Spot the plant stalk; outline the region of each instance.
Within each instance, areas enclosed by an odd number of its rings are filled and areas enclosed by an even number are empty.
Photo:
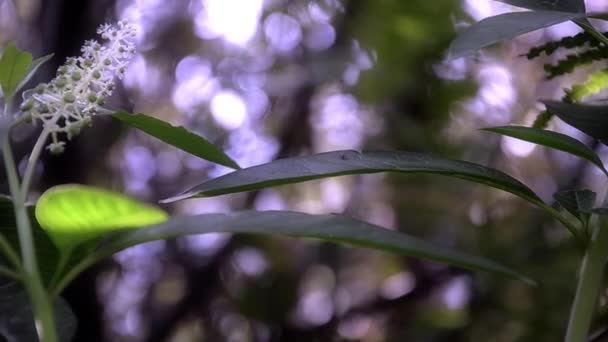
[[[575,20],[574,22],[585,31],[588,33],[600,42],[604,44],[606,46],[608,46],[608,38],[598,31],[586,20]]]
[[[23,263],[23,272],[22,279],[29,296],[33,308],[35,324],[40,340],[44,342],[56,342],[57,338],[56,327],[54,323],[52,304],[45,290],[39,273],[30,221],[24,199],[21,192],[15,163],[10,146],[10,128],[7,128],[5,132],[2,132],[2,152],[11,194],[13,202]]]
[[[21,279],[20,275],[16,272],[10,269],[3,266],[0,266],[0,276],[1,276],[17,281],[21,280]]]
[[[29,189],[36,165],[40,155],[44,148],[44,145],[48,138],[50,131],[47,127],[45,127],[38,138],[29,156],[25,172],[23,178],[21,186],[21,192],[24,200],[26,200]]]
[[[592,238],[589,242],[588,247],[579,270],[579,277],[574,302],[572,306],[566,335],[565,342],[585,342],[587,338],[594,314],[596,310],[597,301],[604,278],[604,273],[606,262],[608,259],[608,227],[604,227],[605,223],[600,217],[599,224],[595,225],[594,233]]]
[[[17,271],[22,272],[23,268],[21,263],[21,259],[19,257],[17,253],[14,249],[2,234],[0,234],[0,249],[4,254],[17,270]]]

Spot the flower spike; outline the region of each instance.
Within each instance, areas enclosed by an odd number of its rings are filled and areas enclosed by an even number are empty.
[[[115,86],[114,82],[115,77],[122,78],[126,66],[135,53],[135,48],[133,40],[137,32],[136,26],[126,21],[121,21],[114,25],[104,24],[96,31],[107,44],[101,44],[94,40],[86,41],[81,49],[82,55],[78,57],[71,57],[67,59],[65,64],[57,70],[57,76],[47,84],[40,84],[35,88],[24,93],[24,100],[20,110],[25,114],[30,114],[34,121],[40,120],[51,135],[53,141],[46,147],[53,153],[63,153],[65,143],[59,140],[59,133],[66,134],[68,139],[79,134],[81,129],[91,123],[91,118],[101,110],[104,103],[104,99],[112,95]]]

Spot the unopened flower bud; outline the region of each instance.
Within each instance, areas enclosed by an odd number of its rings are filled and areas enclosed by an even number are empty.
[[[34,104],[33,101],[29,100],[22,103],[20,109],[22,112],[26,112],[32,109]]]
[[[65,150],[65,146],[64,148],[65,143],[63,142],[54,142],[49,145],[48,148],[52,154],[57,155],[63,153]]]
[[[71,79],[75,81],[79,81],[82,77],[80,71],[74,71],[71,75]]]
[[[63,101],[67,103],[74,103],[76,100],[76,98],[73,93],[69,92],[63,96]]]

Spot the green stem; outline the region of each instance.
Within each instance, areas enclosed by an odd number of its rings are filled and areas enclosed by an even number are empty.
[[[587,17],[590,18],[602,20],[608,20],[608,12],[587,12]]]
[[[538,205],[567,228],[570,233],[575,237],[583,248],[585,248],[587,244],[588,239],[586,239],[583,232],[582,232],[575,226],[571,223],[558,211],[552,207],[548,205],[544,204],[540,204]]]
[[[10,190],[13,202],[24,269],[22,279],[31,301],[33,309],[36,326],[40,340],[46,342],[57,342],[56,326],[55,327],[51,302],[45,290],[39,273],[30,221],[24,199],[19,188],[19,181],[15,164],[10,145],[10,130],[3,132],[2,151]]]
[[[584,19],[585,20],[575,20],[574,22],[585,31],[602,43],[606,46],[608,46],[608,38],[598,31],[590,24],[588,20]]]
[[[58,282],[62,279],[61,276],[71,256],[71,250],[60,251],[60,258],[57,266],[49,283],[49,292],[52,300],[57,297],[52,293],[52,290]]]
[[[50,298],[54,299],[61,294],[61,293],[69,283],[73,280],[82,272],[86,269],[94,264],[97,260],[93,254],[90,254],[87,256],[77,264],[70,267],[70,269],[56,282],[49,288]]]
[[[40,135],[37,140],[30,154],[26,168],[23,178],[21,188],[21,193],[23,198],[26,199],[28,194],[29,188],[36,165],[40,155],[44,148],[44,145],[47,139],[50,132],[49,128],[45,127]]]
[[[0,234],[0,249],[13,265],[20,273],[23,269],[21,261],[17,253],[14,249],[2,234]]]
[[[596,225],[593,238],[589,242],[588,248],[580,267],[579,274],[579,278],[574,302],[572,306],[566,335],[565,342],[582,342],[586,341],[596,307],[598,297],[603,282],[604,270],[608,256],[608,227],[603,227],[604,223]]]
[[[1,276],[17,281],[21,280],[20,274],[10,269],[3,266],[0,266],[0,276]]]
[[[12,99],[10,98],[5,98],[5,103],[3,111],[3,116],[6,118],[10,119],[9,117],[9,113],[12,103]]]

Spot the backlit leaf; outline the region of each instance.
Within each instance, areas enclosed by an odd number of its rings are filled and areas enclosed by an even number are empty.
[[[86,241],[117,230],[140,227],[165,221],[167,217],[166,213],[160,209],[137,201],[118,193],[93,187],[80,185],[60,185],[47,190],[40,198],[35,209],[36,217],[40,225],[49,235],[60,250],[67,250]]]

